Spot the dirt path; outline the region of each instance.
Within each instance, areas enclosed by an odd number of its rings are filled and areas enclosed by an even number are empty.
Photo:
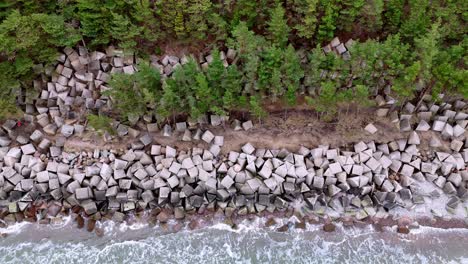
[[[377,117],[373,114],[375,109],[370,108],[357,114],[340,114],[335,123],[327,123],[320,120],[311,112],[298,110],[292,111],[286,116],[282,113],[272,113],[260,124],[254,122],[254,128],[248,131],[235,131],[229,127],[215,127],[207,126],[202,129],[208,129],[216,135],[224,135],[224,145],[221,153],[226,153],[232,150],[239,150],[242,145],[249,142],[260,148],[266,148],[275,149],[286,148],[292,151],[297,151],[301,145],[310,148],[320,145],[329,145],[333,147],[339,147],[360,141],[369,141],[374,140],[379,143],[383,143],[402,138],[407,137],[409,133],[400,133],[396,125],[386,117]],[[126,137],[115,142],[107,143],[97,136],[89,134],[83,137],[72,137],[66,141],[65,149],[69,151],[103,149],[117,149],[126,150],[135,139]],[[181,150],[187,150],[193,147],[209,147],[203,141],[183,142],[181,133],[175,133],[170,137],[163,137],[161,132],[152,133],[153,144],[169,145]],[[372,135],[366,132],[364,128],[368,123],[372,123],[378,128],[378,132]],[[420,134],[424,148],[433,132],[425,132]]]

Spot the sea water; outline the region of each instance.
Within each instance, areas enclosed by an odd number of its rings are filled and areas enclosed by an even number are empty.
[[[372,227],[345,227],[338,225],[336,232],[324,233],[319,225],[307,225],[305,230],[292,228],[286,232],[279,232],[275,229],[286,222],[280,222],[274,227],[264,227],[265,219],[246,220],[233,229],[228,225],[221,223],[214,224],[190,231],[187,227],[172,233],[168,227],[150,226],[142,224],[128,225],[108,222],[101,226],[105,231],[105,235],[99,238],[93,233],[78,229],[68,217],[62,224],[54,226],[25,223],[20,223],[0,230],[9,236],[0,239],[0,263],[115,263],[468,263],[468,229],[450,229],[446,230],[424,227],[412,230],[410,235],[397,234],[394,230],[375,231]]]

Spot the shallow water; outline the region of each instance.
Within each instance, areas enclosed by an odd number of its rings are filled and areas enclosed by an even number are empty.
[[[308,225],[306,230],[292,229],[284,233],[277,232],[272,228],[260,228],[264,220],[258,219],[252,222],[245,221],[235,230],[224,224],[217,224],[192,231],[186,229],[173,233],[164,230],[160,227],[151,227],[144,225],[129,226],[106,223],[104,227],[106,235],[98,238],[94,233],[76,229],[69,219],[60,226],[47,226],[25,223],[15,225],[0,231],[10,235],[0,240],[0,263],[184,263],[468,263],[468,230],[462,229],[445,230],[423,227],[412,231],[411,235],[400,235],[391,230],[378,232],[370,228],[344,228],[339,225],[335,233],[323,233],[320,226]]]

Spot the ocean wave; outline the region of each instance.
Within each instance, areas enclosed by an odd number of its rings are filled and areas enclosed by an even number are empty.
[[[243,220],[234,228],[224,223],[219,223],[193,230],[184,229],[174,233],[162,232],[160,228],[137,224],[130,225],[107,222],[102,225],[105,230],[105,236],[100,238],[83,230],[79,231],[73,229],[69,219],[62,221],[65,228],[60,229],[44,226],[22,223],[10,226],[1,230],[12,234],[0,241],[0,263],[192,263],[196,262],[209,263],[387,263],[468,263],[468,258],[465,248],[468,243],[467,229],[443,229],[428,227],[413,229],[409,235],[403,235],[392,232],[378,232],[370,226],[365,228],[349,228],[337,223],[337,232],[329,233],[321,232],[321,225],[306,224],[305,230],[293,228],[287,232],[277,232],[275,228],[297,220],[293,218],[276,218],[277,225],[265,229],[266,218],[257,218],[252,220]],[[45,237],[34,241],[28,241],[20,237],[25,233]],[[65,237],[64,232],[70,233]],[[73,233],[82,234],[77,236]]]

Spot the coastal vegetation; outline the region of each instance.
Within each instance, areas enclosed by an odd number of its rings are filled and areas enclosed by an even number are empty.
[[[265,101],[281,103],[284,107],[296,105],[298,96],[306,96],[306,101],[319,112],[329,116],[336,112],[338,103],[366,102],[368,97],[379,94],[386,88],[401,104],[411,99],[415,104],[426,95],[431,95],[436,99],[439,93],[468,96],[466,63],[468,43],[466,21],[467,1],[389,0],[352,1],[342,0],[267,0],[253,1],[167,0],[161,1],[139,0],[69,0],[65,1],[7,0],[0,4],[0,104],[8,107],[2,107],[2,117],[12,112],[20,94],[33,93],[32,82],[43,70],[56,61],[57,55],[64,47],[72,47],[79,44],[95,51],[113,45],[145,59],[152,54],[166,53],[163,48],[168,44],[177,47],[192,47],[201,52],[211,50],[214,59],[205,70],[196,61],[197,54],[175,70],[170,77],[164,78],[144,60],[140,61],[136,75],[113,74],[108,94],[115,100],[115,109],[122,119],[151,112],[167,117],[179,113],[185,113],[195,118],[207,112],[223,114],[235,109],[248,110],[261,119],[266,113],[262,105]],[[340,56],[333,52],[324,53],[322,48],[336,36],[355,40],[348,48],[350,56]],[[219,51],[231,48],[237,52],[237,58],[226,68]]]

